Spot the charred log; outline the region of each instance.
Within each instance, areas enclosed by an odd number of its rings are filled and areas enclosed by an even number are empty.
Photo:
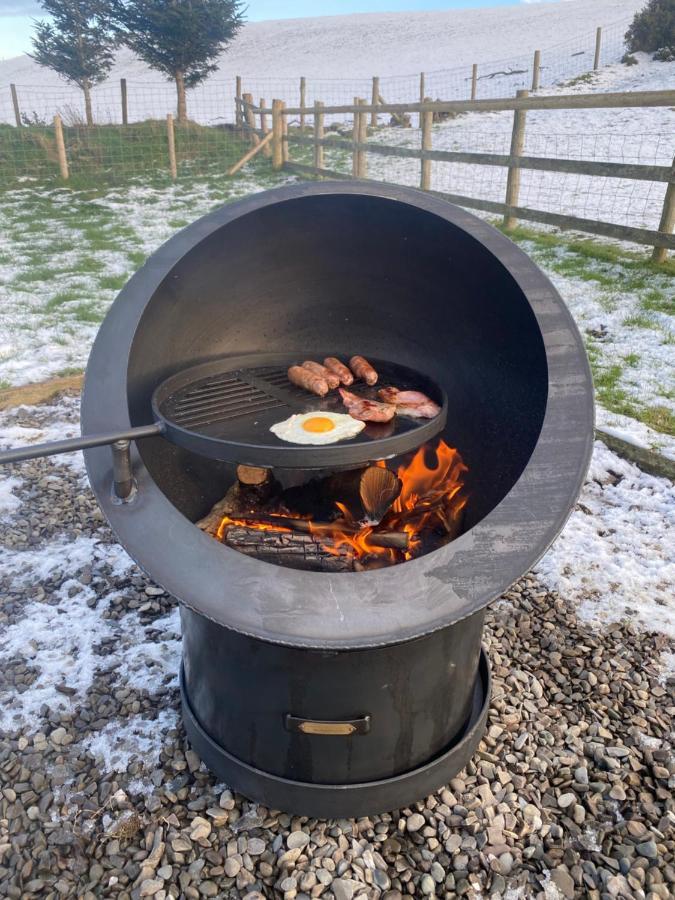
[[[279,530],[262,530],[240,526],[231,526],[227,530],[224,540],[226,545],[242,553],[255,557],[260,560],[310,571],[332,572],[355,571],[355,557],[350,548],[335,546],[324,538],[318,539],[311,535]]]

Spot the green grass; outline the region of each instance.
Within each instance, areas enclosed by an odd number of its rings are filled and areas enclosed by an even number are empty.
[[[98,283],[101,288],[104,289],[119,291],[128,280],[128,275],[105,275],[98,278]]]
[[[625,249],[621,246],[607,243],[591,238],[580,238],[554,232],[540,230],[519,225],[516,229],[504,232],[517,243],[529,242],[544,250],[561,249],[577,258],[573,263],[562,256],[560,263],[566,271],[583,273],[585,271],[582,260],[619,265],[634,277],[631,286],[644,286],[649,280],[649,276],[654,274],[675,276],[675,258],[670,257],[663,263],[654,263],[646,255],[646,249],[633,251]],[[502,225],[498,222],[497,227],[504,231]]]
[[[622,324],[627,327],[632,327],[658,330],[659,328],[658,323],[653,319],[646,315],[637,313],[627,317],[623,320]]]
[[[56,377],[67,377],[82,374],[84,370],[82,367],[78,367],[66,367],[57,371],[56,373]]]
[[[57,310],[65,304],[75,302],[82,299],[82,293],[76,290],[72,289],[70,290],[62,291],[50,298],[44,306],[45,312],[52,312]]]
[[[664,313],[675,316],[675,286],[671,295],[665,295],[656,289],[649,289],[640,300],[640,305],[643,310],[648,311]]]
[[[53,127],[36,125],[18,129],[9,125],[0,124],[0,182],[5,186],[16,186],[16,178],[29,177],[56,185],[66,185],[78,189],[99,187],[101,183],[124,182],[140,176],[157,184],[170,184],[166,122],[162,120],[150,120],[130,125],[65,126],[63,130],[70,173],[69,181],[64,183],[60,177]],[[190,122],[175,126],[176,155],[179,173],[194,175],[213,169],[222,173],[246,152],[249,144],[231,129],[205,126]],[[27,222],[27,231],[39,230],[38,224]]]
[[[75,320],[84,324],[97,324],[101,322],[103,318],[103,313],[93,301],[82,303],[78,306],[74,307],[72,312]]]

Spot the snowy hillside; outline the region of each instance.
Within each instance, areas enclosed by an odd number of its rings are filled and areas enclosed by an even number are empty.
[[[308,78],[308,100],[315,95],[327,102],[342,102],[367,91],[367,79],[376,74],[384,80],[383,93],[389,102],[414,99],[419,71],[426,71],[428,94],[446,99],[467,94],[471,64],[480,65],[479,96],[494,95],[496,91],[524,86],[511,76],[503,87],[493,73],[528,68],[534,49],[542,50],[542,82],[550,85],[591,68],[596,26],[603,26],[603,63],[616,62],[622,52],[622,37],[632,15],[645,0],[570,0],[556,3],[524,3],[505,7],[425,12],[363,14],[248,23],[223,58],[219,69],[206,84],[191,92],[197,119],[204,122],[231,116],[234,75],[244,75],[245,88],[260,96],[297,100],[298,75]],[[95,90],[98,121],[115,120],[119,107],[119,77],[125,77],[129,83],[131,118],[165,114],[173,103],[172,86],[125,50],[121,51],[108,81]],[[51,117],[59,106],[80,105],[79,92],[25,55],[0,62],[0,85],[17,84],[23,110]],[[0,89],[0,121],[14,121],[8,90]],[[523,72],[524,84],[532,77]]]
[[[397,75],[501,59],[573,39],[599,25],[605,26],[627,18],[645,4],[643,0],[571,0],[557,3],[524,3],[505,7],[424,12],[382,13],[266,21],[247,24],[226,55],[214,80],[222,80],[236,73],[251,76],[272,75],[342,78],[346,76]],[[51,76],[26,56],[0,61],[0,84],[12,81],[16,83],[51,85]],[[163,79],[123,52],[111,74],[113,81],[123,76],[129,79]]]

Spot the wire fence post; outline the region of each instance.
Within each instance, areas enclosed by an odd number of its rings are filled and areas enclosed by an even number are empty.
[[[421,148],[423,153],[432,149],[432,139],[433,111],[429,110],[425,110],[421,115]],[[432,161],[423,155],[421,161],[421,167],[420,186],[422,190],[428,191],[431,187],[431,171]],[[427,102],[430,98],[426,98],[423,102]]]
[[[275,171],[282,169],[283,167],[283,101],[275,98],[272,103],[272,129],[273,133],[272,146],[273,155],[272,158],[272,166]]]
[[[373,76],[372,81],[372,96],[371,103],[373,107],[377,107],[379,100],[379,82],[380,80],[378,76]],[[371,122],[370,120],[371,127],[376,128],[378,124],[378,115],[376,109],[373,109],[371,113]]]
[[[674,157],[671,180],[667,185],[662,212],[659,224],[658,231],[664,234],[672,234],[675,230],[675,159]],[[652,261],[656,263],[662,263],[666,261],[667,255],[667,249],[664,247],[654,247],[652,255]]]
[[[520,156],[524,148],[526,113],[524,109],[515,109],[514,115],[510,154],[512,158]],[[505,203],[507,207],[516,207],[518,203],[520,182],[520,166],[510,164],[508,171]],[[507,211],[504,216],[503,225],[506,231],[513,230],[518,224],[518,219]],[[526,90],[519,90],[515,93],[517,98],[526,98],[530,92]]]
[[[242,92],[242,80],[241,76],[237,75],[236,78],[235,103],[235,124],[238,130],[242,130],[242,112],[241,108]]]
[[[22,127],[22,123],[19,104],[17,92],[16,85],[12,83],[10,87],[16,126],[18,127]]]
[[[127,90],[127,83],[126,78],[120,78],[121,101],[122,123],[124,125],[128,125],[128,113]]]
[[[597,26],[596,32],[595,47],[594,62],[593,67],[594,71],[598,69],[600,64],[600,60],[602,37],[602,28]]]
[[[532,86],[532,91],[536,91],[539,89],[540,75],[540,50],[535,50],[534,53],[533,63]]]
[[[259,104],[260,106],[260,126],[263,136],[263,141],[269,132],[269,128],[267,123],[266,106],[266,102],[265,98],[260,98]],[[267,143],[262,152],[265,157],[270,158],[272,154],[271,147]]]
[[[63,180],[68,180],[69,176],[69,171],[64,140],[61,116],[56,114],[53,121],[55,132],[55,138],[57,153],[60,175]]]
[[[472,66],[471,87],[471,95],[470,100],[476,100],[477,82],[478,64],[474,63]]]
[[[304,75],[300,79],[300,106],[303,111],[300,115],[300,130],[302,135],[304,133],[305,123],[305,116],[304,109],[306,105],[306,79]]]
[[[174,182],[177,178],[177,167],[175,141],[174,124],[174,120],[173,116],[170,112],[167,116],[167,133],[168,145],[169,167],[171,177]]]
[[[324,169],[324,146],[317,142],[324,138],[324,115],[322,110],[324,105],[322,101],[315,101],[314,108],[314,165],[316,169]]]

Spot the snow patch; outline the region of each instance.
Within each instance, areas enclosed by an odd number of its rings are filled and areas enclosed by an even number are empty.
[[[645,474],[635,466],[621,459],[600,442],[596,441],[588,477],[577,505],[561,534],[534,569],[545,584],[576,604],[578,617],[601,627],[607,623],[628,620],[641,630],[656,631],[675,637],[675,560],[672,551],[675,528],[675,496],[670,482]]]
[[[21,487],[23,483],[22,479],[12,476],[0,476],[0,514],[13,514],[21,505],[21,501],[15,492]]]
[[[149,719],[138,716],[130,719],[122,724],[120,720],[111,721],[97,734],[89,737],[82,742],[82,747],[90,752],[102,766],[105,772],[125,773],[133,760],[142,761],[146,769],[158,761],[168,731],[176,728],[178,719],[176,710],[160,710],[155,719]]]

